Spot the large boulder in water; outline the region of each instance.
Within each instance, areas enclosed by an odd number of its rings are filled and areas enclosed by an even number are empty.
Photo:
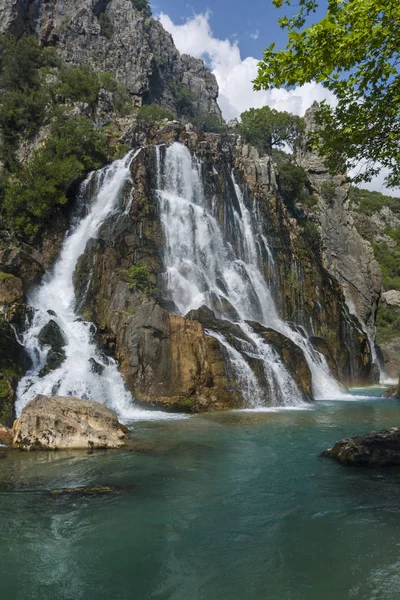
[[[342,464],[360,466],[387,466],[400,465],[400,430],[396,427],[389,430],[385,430],[377,432],[372,432],[366,435],[345,438],[336,442],[334,446],[326,450],[323,455],[336,460]]]
[[[85,449],[104,448],[118,448],[123,446],[126,438],[126,428],[120,424],[116,414],[104,405],[94,401],[87,401],[71,397],[48,397],[39,395],[24,408],[20,417],[15,422],[13,427],[14,433],[13,446],[18,449],[27,450]]]

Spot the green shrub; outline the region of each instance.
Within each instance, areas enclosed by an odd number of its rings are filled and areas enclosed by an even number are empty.
[[[376,319],[377,331],[377,343],[381,344],[388,341],[393,338],[400,337],[400,310],[389,306],[381,302],[378,307]]]
[[[151,280],[150,275],[146,266],[139,266],[133,265],[128,269],[124,270],[120,270],[120,272],[123,277],[128,283],[128,287],[131,289],[136,289],[148,294],[155,293],[157,290],[157,288]]]
[[[398,198],[384,195],[376,191],[370,191],[365,189],[361,189],[354,186],[350,186],[350,195],[349,195],[352,208],[363,214],[371,215],[375,212],[378,212],[384,206],[388,206],[393,212],[400,213],[400,199]]]
[[[123,116],[129,115],[133,112],[134,108],[131,97],[125,86],[121,84],[108,72],[100,73],[99,80],[101,85],[104,89],[112,94],[114,108],[117,113]]]
[[[100,89],[100,83],[97,74],[87,66],[81,66],[77,67],[65,68],[60,71],[57,92],[66,100],[71,100],[74,102],[84,102],[93,107],[97,101]]]
[[[107,13],[103,13],[98,17],[98,22],[100,26],[100,34],[106,38],[109,39],[111,38],[114,32],[114,27],[112,22],[108,14]]]
[[[385,290],[392,289],[400,290],[400,249],[396,247],[392,249],[384,242],[373,245],[375,256],[381,267],[383,279],[382,283]]]
[[[7,226],[21,237],[31,240],[41,231],[55,207],[68,203],[68,190],[90,170],[100,167],[107,159],[107,144],[104,132],[95,128],[91,120],[85,117],[75,117],[62,123],[56,122],[44,147],[36,151],[28,163],[7,177],[4,183],[3,207]]]
[[[166,119],[170,120],[174,120],[175,116],[173,112],[165,108],[158,105],[153,104],[151,105],[145,105],[141,106],[138,112],[139,118],[146,124],[154,124],[158,122]]]
[[[218,117],[218,116],[214,114],[200,113],[191,119],[191,121],[199,130],[204,132],[219,133],[223,133],[228,131],[228,128],[225,122]]]
[[[178,114],[187,117],[191,117],[195,116],[196,112],[196,108],[194,104],[196,99],[196,95],[190,90],[185,86],[181,85],[177,85],[173,82],[170,82],[170,88],[172,92],[174,98],[174,102],[177,109]]]
[[[286,162],[280,162],[278,173],[278,184],[279,190],[286,205],[293,214],[295,213],[295,206],[296,202],[301,201],[307,197],[308,202],[309,195],[306,188],[308,180],[306,172],[303,168],[296,165],[287,159]]]
[[[324,181],[321,186],[321,193],[324,198],[331,204],[332,204],[337,186],[336,185],[333,181]]]
[[[138,11],[142,12],[147,16],[151,16],[152,12],[151,13],[151,8],[149,3],[148,0],[131,0],[133,8]]]

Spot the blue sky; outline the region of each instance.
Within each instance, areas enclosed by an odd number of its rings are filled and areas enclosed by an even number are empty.
[[[261,58],[263,50],[268,44],[274,41],[281,46],[285,45],[286,33],[281,30],[277,22],[280,12],[273,7],[271,0],[254,0],[237,2],[237,0],[215,0],[211,2],[204,0],[193,0],[189,2],[182,0],[155,0],[152,4],[154,14],[161,12],[168,14],[175,24],[181,24],[196,14],[210,12],[210,22],[215,36],[221,39],[227,38],[233,41],[238,41],[243,58],[250,56]]]

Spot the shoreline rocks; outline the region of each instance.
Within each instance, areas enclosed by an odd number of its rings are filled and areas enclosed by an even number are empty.
[[[360,436],[348,437],[336,442],[333,447],[326,450],[321,455],[334,459],[342,464],[347,465],[375,467],[400,465],[400,428],[394,427],[389,430],[384,430]]]
[[[17,449],[24,450],[94,449],[120,448],[125,445],[127,437],[127,429],[119,423],[116,413],[98,402],[82,400],[71,397],[48,397],[39,395],[24,408],[20,417],[14,422],[12,446]]]

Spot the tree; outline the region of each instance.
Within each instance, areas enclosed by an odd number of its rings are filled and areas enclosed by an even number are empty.
[[[316,0],[299,0],[299,11],[291,17],[284,17],[279,20],[281,27],[288,30],[288,42],[285,50],[276,51],[274,43],[265,50],[254,85],[256,90],[282,86],[287,88],[315,80],[334,93],[338,104],[333,108],[323,102],[317,114],[318,136],[314,136],[314,142],[332,170],[364,164],[366,172],[357,176],[355,181],[368,180],[380,170],[379,163],[390,171],[386,182],[393,187],[400,185],[400,6],[399,0],[329,0],[326,15],[318,22],[305,28],[306,21],[318,7]],[[293,0],[273,0],[276,7],[291,6]]]
[[[263,151],[270,153],[273,147],[282,147],[286,144],[293,149],[298,142],[304,130],[304,119],[286,112],[280,112],[267,106],[258,109],[252,108],[242,113],[240,117],[241,121],[239,128],[240,132],[246,141]]]

